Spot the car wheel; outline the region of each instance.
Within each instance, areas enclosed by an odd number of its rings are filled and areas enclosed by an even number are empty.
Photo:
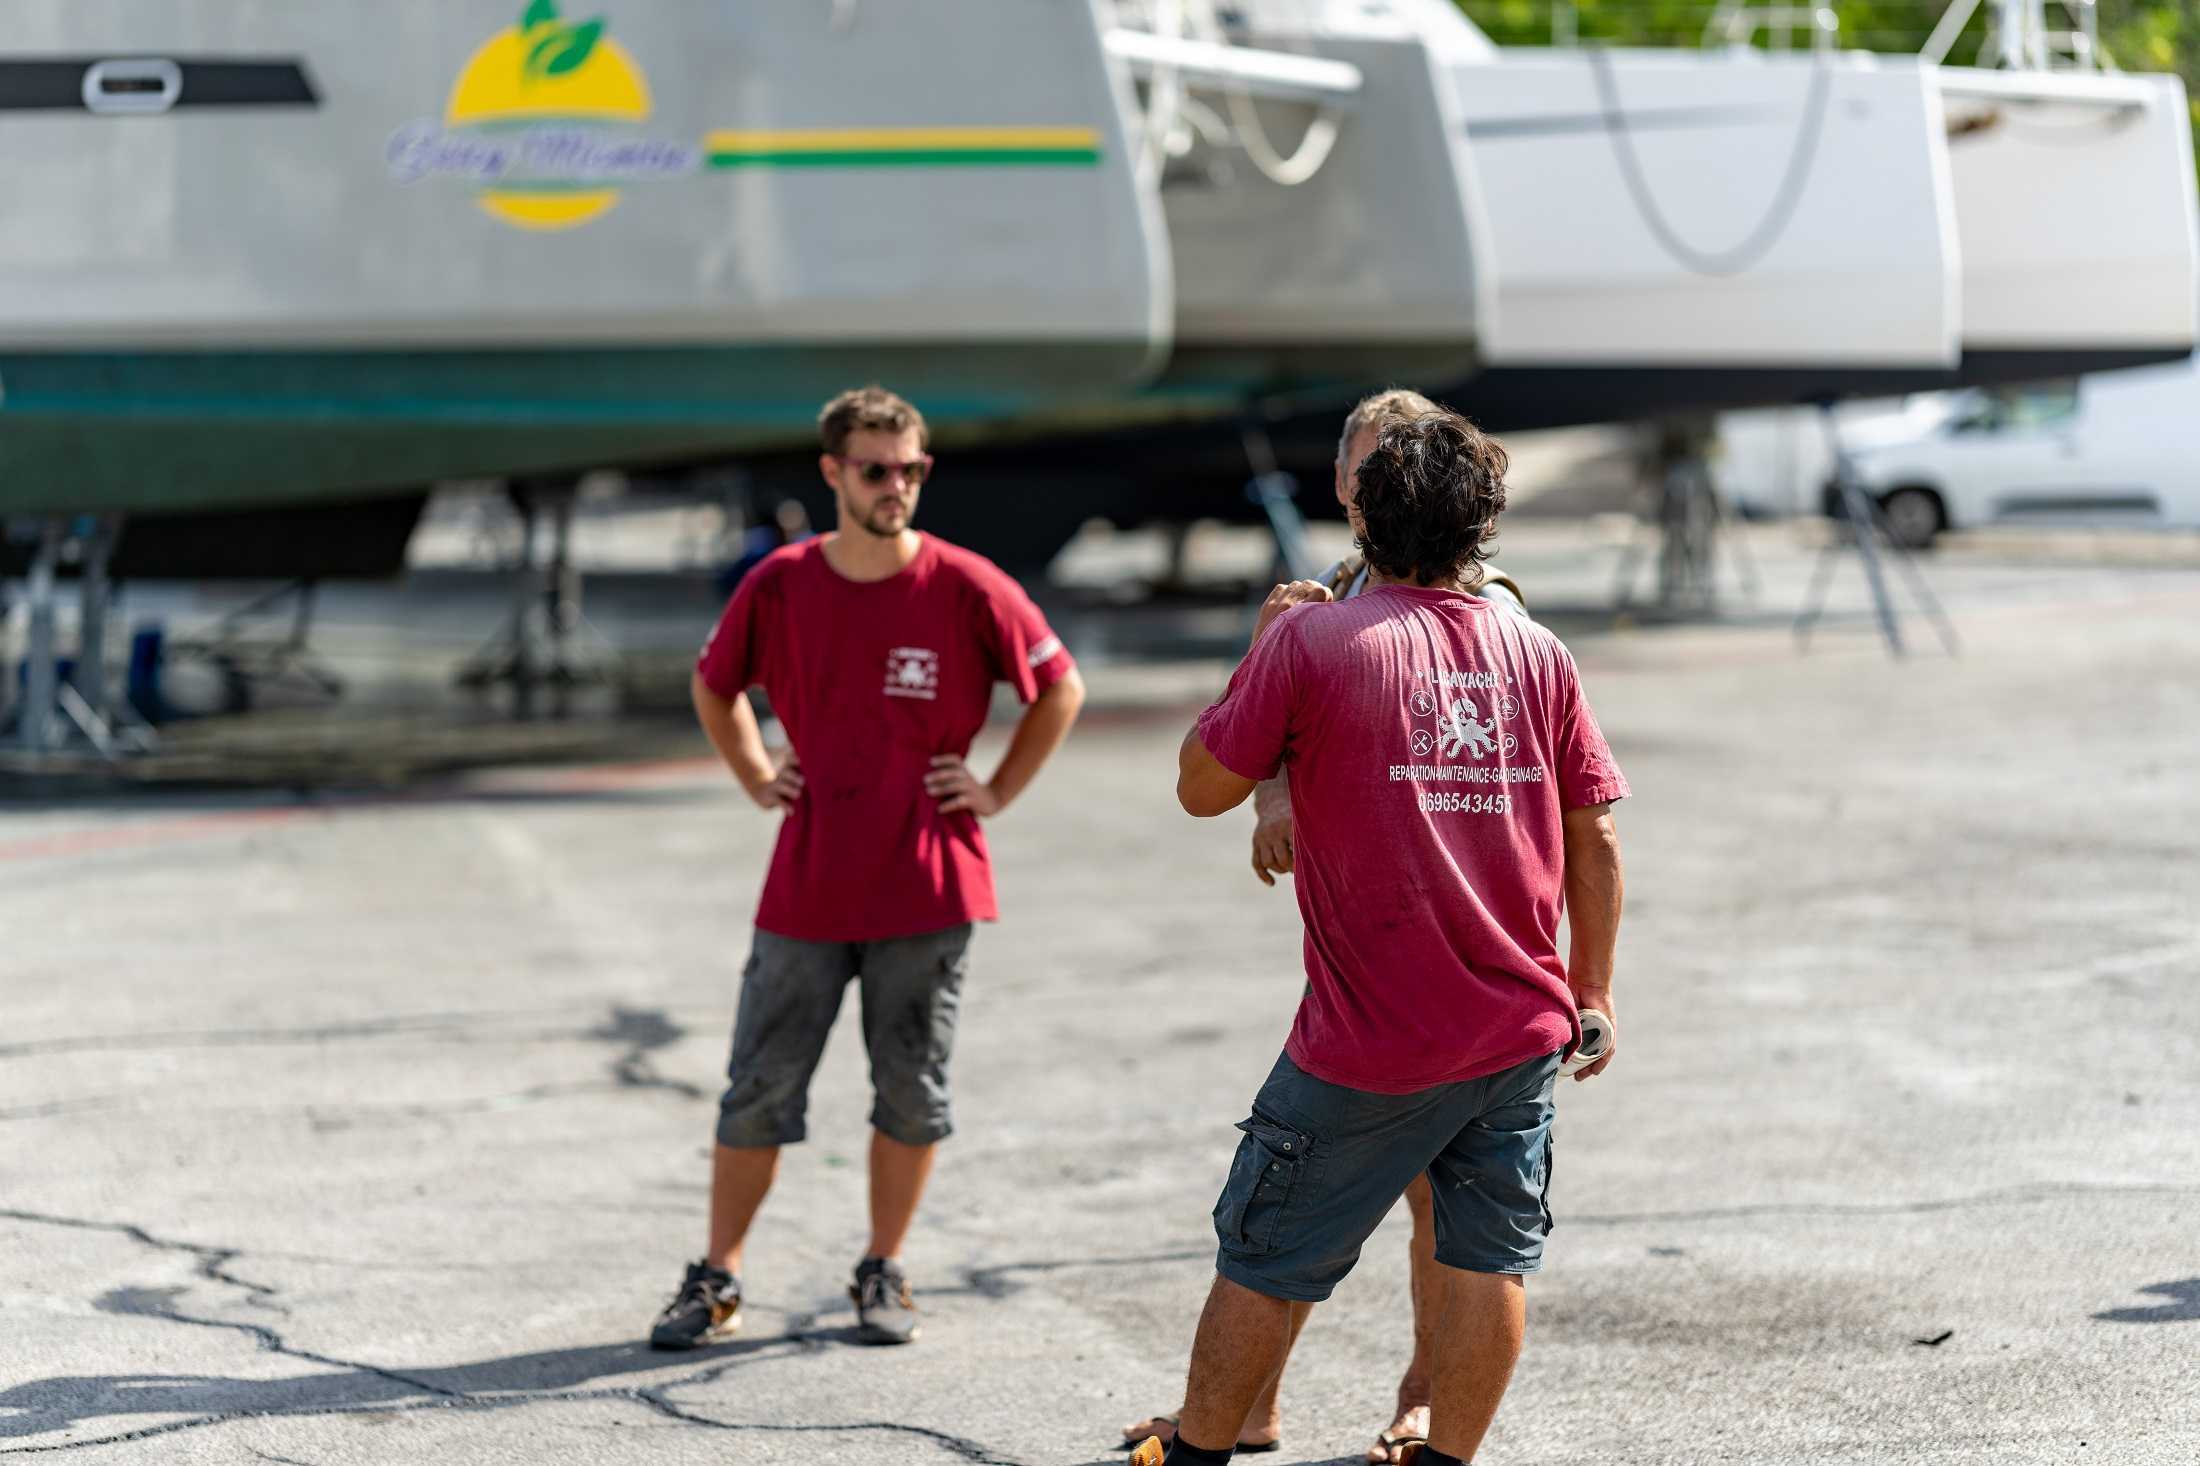
[[[1945,512],[1938,495],[1929,489],[1910,487],[1895,490],[1884,497],[1880,504],[1891,538],[1900,546],[1910,549],[1929,549],[1936,537],[1946,528]]]

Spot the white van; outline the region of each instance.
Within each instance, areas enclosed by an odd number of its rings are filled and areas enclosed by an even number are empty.
[[[1718,442],[1711,461],[1712,478],[1724,502],[1747,519],[1777,519],[1823,512],[1833,461],[1824,413],[1818,408],[1790,406],[1729,411],[1718,416]],[[1913,440],[1928,433],[1948,418],[1954,393],[1929,392],[1900,397],[1837,403],[1832,414],[1834,427],[1852,453],[1872,444]]]
[[[1911,546],[1928,546],[1940,531],[2006,523],[2200,527],[2200,360],[2181,362],[2018,388],[1976,389],[1950,394],[1952,409],[1944,420],[1908,438],[1848,444],[1864,487],[1879,499],[1896,539]]]

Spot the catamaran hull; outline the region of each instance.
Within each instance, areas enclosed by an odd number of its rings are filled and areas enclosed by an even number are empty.
[[[973,3],[922,13],[777,0],[734,6],[650,6],[618,0],[586,20],[544,0],[456,0],[248,5],[226,0],[43,0],[13,7],[0,66],[0,145],[11,159],[10,205],[0,221],[0,508],[215,507],[378,490],[457,475],[538,472],[784,445],[809,435],[820,400],[855,381],[892,379],[945,425],[1090,409],[1146,383],[1166,358],[1174,306],[1159,204],[1133,173],[1126,79],[1104,53],[1091,0]]]

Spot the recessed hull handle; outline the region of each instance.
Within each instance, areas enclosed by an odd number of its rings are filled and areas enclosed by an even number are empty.
[[[162,59],[120,59],[99,61],[86,68],[82,86],[83,103],[94,113],[118,115],[145,115],[165,112],[176,104],[182,89],[182,71],[176,63]]]

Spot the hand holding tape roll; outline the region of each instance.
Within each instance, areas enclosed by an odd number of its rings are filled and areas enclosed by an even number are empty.
[[[1596,1009],[1580,1010],[1581,1041],[1561,1064],[1560,1076],[1572,1076],[1582,1069],[1594,1064],[1611,1052],[1616,1035],[1616,1023],[1608,1014]]]

